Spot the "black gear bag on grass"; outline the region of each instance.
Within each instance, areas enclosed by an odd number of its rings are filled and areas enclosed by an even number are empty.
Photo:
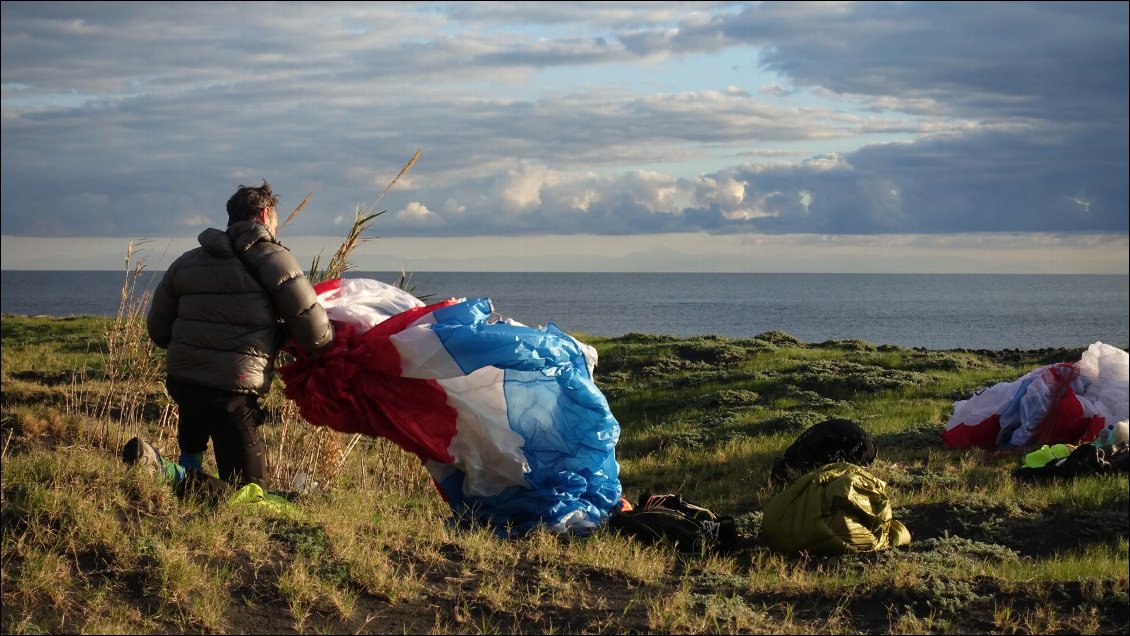
[[[831,463],[845,462],[866,467],[873,462],[877,454],[877,448],[872,436],[852,420],[836,418],[824,421],[814,425],[802,433],[784,452],[784,456],[775,461],[771,473],[772,481],[781,484],[790,483],[811,471]]]
[[[1014,472],[1014,476],[1023,481],[1035,482],[1052,480],[1058,478],[1066,479],[1087,476],[1130,472],[1130,447],[1125,444],[1109,447],[1105,450],[1090,443],[1077,446],[1066,458],[1052,461],[1039,468],[1022,467]]]
[[[630,510],[614,509],[607,521],[610,528],[648,543],[669,543],[682,552],[695,553],[704,549],[726,551],[734,549],[737,543],[736,527],[732,517],[716,514],[675,494],[651,496],[645,493],[639,499],[637,506]]]

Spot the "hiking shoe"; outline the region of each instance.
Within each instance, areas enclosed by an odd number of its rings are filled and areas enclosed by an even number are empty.
[[[154,476],[164,472],[162,459],[158,451],[151,445],[135,436],[123,446],[121,453],[122,460],[127,464],[133,466],[135,465],[147,473]]]

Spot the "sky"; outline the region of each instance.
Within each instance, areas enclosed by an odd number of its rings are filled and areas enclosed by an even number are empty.
[[[5,2],[1,6],[2,119],[0,165],[0,269],[121,269],[128,249],[148,266],[162,270],[206,228],[226,225],[225,203],[240,185],[272,183],[283,219],[309,195],[309,201],[278,236],[304,264],[333,253],[358,213],[380,212],[351,261],[360,271],[640,271],[1128,274],[1129,257],[1130,45],[1127,2],[863,2],[455,2],[449,3]]]

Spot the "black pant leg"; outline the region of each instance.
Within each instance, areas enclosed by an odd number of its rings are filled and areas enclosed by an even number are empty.
[[[254,482],[266,489],[266,446],[258,430],[261,414],[257,396],[238,394],[231,394],[224,405],[225,419],[218,421],[211,427],[211,434],[216,456],[220,477],[237,487]]]
[[[182,453],[203,453],[207,451],[210,434],[210,422],[214,418],[216,409],[215,400],[211,390],[206,387],[169,378],[166,383],[169,393],[178,406],[178,416],[177,439]]]

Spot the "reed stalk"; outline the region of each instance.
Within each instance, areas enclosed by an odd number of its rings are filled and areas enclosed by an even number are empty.
[[[105,423],[116,422],[118,426],[112,427],[105,424],[99,427],[98,442],[113,447],[119,446],[143,425],[150,396],[163,375],[163,364],[147,334],[145,318],[150,296],[148,290],[140,289],[138,284],[145,270],[145,260],[139,257],[139,247],[149,241],[129,241],[124,258],[125,270],[117,313],[104,332],[105,349],[102,355],[102,365],[104,380],[108,385],[95,400],[97,405],[91,415]],[[72,383],[76,388],[86,384],[85,372],[75,374]],[[159,425],[167,425],[170,419],[167,406],[159,419]],[[76,409],[83,402],[76,394],[73,404]]]
[[[329,487],[335,482],[360,438],[360,434],[353,434],[349,441],[345,443],[343,434],[319,428],[315,431],[313,446],[287,451],[287,434],[291,418],[286,416],[279,449],[274,453],[279,459],[275,471],[276,479],[288,484],[300,470],[316,479],[325,487]],[[309,279],[313,284],[342,277],[347,272],[356,269],[350,259],[354,250],[376,237],[365,236],[377,218],[388,211],[377,209],[387,194],[416,164],[422,153],[422,149],[418,149],[397,174],[386,186],[376,200],[364,210],[359,205],[354,212],[354,219],[343,240],[323,268],[320,254],[313,259],[308,274]],[[410,287],[410,275],[403,271],[396,285],[412,293],[414,286]],[[305,206],[312,195],[308,195],[288,217],[282,227],[286,226]],[[298,423],[304,421],[294,408],[292,419]]]
[[[291,212],[279,228],[279,232],[288,225],[292,219],[296,217],[298,213],[302,210],[309,201],[313,195],[313,192],[307,194],[305,198],[300,203],[295,210]]]

